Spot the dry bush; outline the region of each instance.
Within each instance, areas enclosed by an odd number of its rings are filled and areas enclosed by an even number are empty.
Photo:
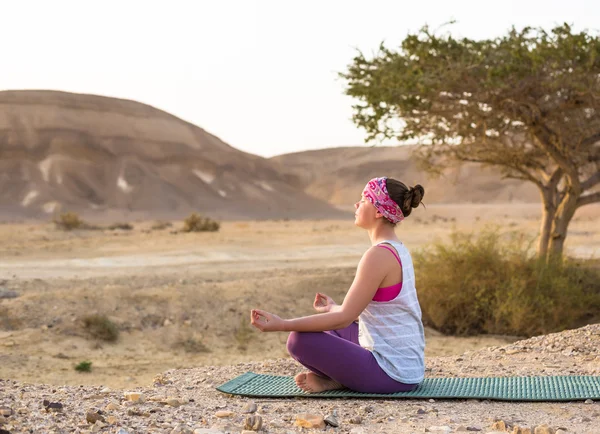
[[[81,219],[77,213],[71,212],[65,212],[54,218],[53,221],[57,228],[67,231],[84,228],[85,222]]]
[[[102,228],[98,226],[90,224],[81,219],[77,213],[73,212],[65,212],[53,218],[53,222],[57,228],[63,230],[67,231],[79,229],[90,230],[98,230]]]
[[[108,226],[107,229],[112,230],[120,229],[121,230],[131,230],[135,227],[129,223],[115,223]]]
[[[183,349],[187,353],[203,353],[210,352],[210,349],[199,339],[195,337],[188,337],[184,338],[180,338],[171,346],[175,349]]]
[[[240,321],[238,327],[234,328],[234,338],[237,343],[237,348],[241,351],[246,351],[250,342],[256,335],[254,330],[252,326],[248,322],[245,318]]]
[[[220,227],[220,223],[207,217],[202,217],[202,215],[196,213],[192,213],[191,215],[184,220],[184,225],[182,229],[183,232],[204,232],[206,231],[211,232],[218,231]]]
[[[152,230],[163,230],[167,228],[172,227],[172,223],[163,221],[156,221],[151,227]]]
[[[84,328],[87,334],[93,338],[96,339],[109,342],[113,342],[117,340],[119,336],[119,329],[117,325],[104,315],[99,315],[96,314],[84,316],[82,319]]]
[[[438,243],[415,254],[415,271],[424,320],[426,324],[446,334],[469,335],[482,333],[530,336],[549,333],[580,326],[597,319],[600,308],[600,270],[580,261],[566,259],[560,263],[547,264],[537,259],[531,249],[533,239],[527,239],[522,235],[514,235],[508,239],[496,229],[486,228],[476,238],[471,234],[453,233],[449,244]]]

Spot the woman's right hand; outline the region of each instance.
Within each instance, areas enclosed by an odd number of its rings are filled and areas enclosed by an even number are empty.
[[[321,293],[317,293],[314,301],[313,306],[316,311],[320,313],[325,313],[330,311],[336,304],[331,297]]]

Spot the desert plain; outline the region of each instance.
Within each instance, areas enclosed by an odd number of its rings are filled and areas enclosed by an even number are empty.
[[[354,226],[351,212],[345,220],[294,220],[222,221],[219,232],[181,233],[182,220],[159,225],[153,220],[128,221],[134,229],[61,231],[49,221],[0,223],[0,323],[0,380],[25,384],[44,384],[44,390],[61,386],[85,386],[87,391],[102,387],[119,390],[151,387],[161,375],[183,378],[187,369],[220,373],[219,381],[243,372],[247,366],[270,373],[292,374],[296,369],[285,350],[285,333],[261,333],[249,326],[249,310],[257,307],[288,317],[311,314],[315,291],[325,292],[339,302],[351,283],[358,260],[370,244],[366,232]],[[449,237],[453,230],[476,232],[489,224],[535,237],[539,228],[540,204],[488,204],[434,205],[419,209],[397,228],[398,236],[412,252]],[[512,336],[484,336],[462,337],[444,336],[431,329],[426,329],[428,365],[458,375],[465,372],[460,365],[469,366],[469,354],[475,355],[512,345],[524,337]],[[580,208],[569,228],[566,250],[573,257],[597,258],[600,253],[600,205]],[[120,334],[117,342],[107,342],[88,336],[82,319],[90,315],[104,315],[119,326]],[[572,427],[571,432],[600,432],[597,404],[582,409],[596,409],[596,431],[576,412],[562,423]],[[518,362],[531,375],[557,372],[545,366],[537,358]],[[587,357],[584,373],[600,373],[597,349],[589,348],[582,353]],[[367,432],[407,432],[386,423],[369,425],[368,416],[359,428]],[[215,391],[211,411],[235,405]],[[84,360],[92,363],[91,373],[78,372],[73,367]],[[284,424],[267,432],[291,432],[296,428]],[[219,384],[202,380],[205,394]],[[502,354],[500,366],[511,364],[511,356]],[[481,422],[483,431],[494,422]],[[489,418],[486,408],[477,414]],[[442,361],[452,360],[454,370]],[[538,414],[532,421],[545,419]]]

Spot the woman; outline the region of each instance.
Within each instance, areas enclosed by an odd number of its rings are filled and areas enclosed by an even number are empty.
[[[286,345],[290,355],[310,370],[295,376],[296,385],[306,392],[318,392],[346,387],[359,392],[378,393],[390,393],[414,390],[424,377],[424,333],[416,290],[413,266],[410,254],[395,234],[395,226],[411,213],[422,201],[424,190],[420,185],[410,188],[395,179],[373,178],[365,187],[360,201],[355,204],[355,225],[367,230],[372,246],[360,260],[354,280],[340,306],[325,294],[317,293],[313,305],[319,314],[286,320],[271,313],[256,309],[251,311],[251,324],[262,331],[291,331]]]

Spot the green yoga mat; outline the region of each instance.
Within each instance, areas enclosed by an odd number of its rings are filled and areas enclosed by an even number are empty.
[[[257,397],[304,397],[327,398],[400,398],[481,399],[516,401],[568,401],[600,398],[600,376],[557,376],[535,377],[497,377],[475,378],[426,378],[414,391],[389,394],[360,393],[348,390],[336,390],[317,393],[306,393],[297,387],[292,377],[255,374],[248,372],[216,388],[227,394]]]

